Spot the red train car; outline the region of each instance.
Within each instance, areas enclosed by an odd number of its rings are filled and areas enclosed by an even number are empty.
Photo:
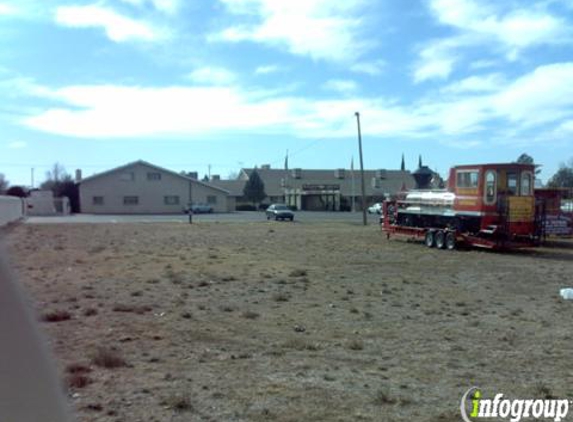
[[[432,173],[426,166],[413,173],[418,187],[384,203],[381,220],[382,229],[389,237],[395,234],[424,239],[425,244],[430,247],[453,249],[461,242],[474,246],[494,249],[536,245],[539,241],[539,226],[536,220],[534,188],[534,174],[535,166],[531,164],[505,163],[455,166],[451,169],[446,189],[428,189]]]

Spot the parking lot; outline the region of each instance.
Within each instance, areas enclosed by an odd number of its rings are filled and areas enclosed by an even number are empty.
[[[188,215],[184,214],[168,215],[105,215],[83,214],[75,214],[67,216],[35,216],[27,218],[27,222],[32,224],[75,223],[156,223],[160,222],[165,223],[189,223]],[[349,212],[320,212],[300,211],[295,213],[295,223],[331,222],[362,223],[362,213],[358,212],[353,213]],[[206,214],[193,214],[193,222],[246,222],[250,223],[259,221],[264,222],[266,219],[264,212],[243,211],[243,212]],[[377,224],[380,217],[376,214],[367,214],[369,224]]]

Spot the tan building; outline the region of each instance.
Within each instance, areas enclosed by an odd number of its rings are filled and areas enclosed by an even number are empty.
[[[215,212],[227,212],[235,209],[234,198],[229,197],[229,192],[223,189],[140,160],[120,167],[79,180],[80,204],[82,213],[104,214],[158,214],[181,213],[190,203],[197,204],[210,204]]]
[[[361,182],[359,170],[340,169],[326,170],[303,169],[297,168],[288,170],[280,169],[272,169],[267,164],[257,169],[258,173],[265,185],[265,191],[267,198],[262,202],[266,204],[275,203],[285,203],[299,210],[328,210],[333,211],[360,210],[361,196]],[[365,185],[366,207],[387,197],[394,195],[400,191],[413,188],[415,184],[414,179],[409,171],[401,170],[365,170]],[[243,196],[243,188],[250,175],[255,169],[241,169],[237,180],[214,180],[210,182],[229,191],[231,196],[236,198],[236,204],[248,203]]]

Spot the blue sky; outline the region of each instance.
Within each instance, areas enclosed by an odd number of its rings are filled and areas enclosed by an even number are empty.
[[[544,167],[540,177],[546,181],[573,153],[573,3],[569,0],[512,1],[464,0],[115,0],[68,1],[0,0],[0,150],[0,170],[12,184],[29,184],[33,166],[38,184],[54,161],[61,163],[71,174],[78,167],[87,176],[140,158],[174,170],[210,172],[224,176],[243,167],[265,164],[282,167],[288,149],[290,167],[317,168],[349,167],[352,156],[358,164],[355,110],[361,113],[366,168],[397,168],[404,152],[408,168],[414,169],[419,153],[427,165],[443,174],[454,164],[513,161],[525,151]]]

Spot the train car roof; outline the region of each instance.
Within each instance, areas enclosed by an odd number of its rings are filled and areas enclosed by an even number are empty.
[[[456,165],[451,168],[458,169],[464,169],[485,168],[485,167],[492,168],[501,168],[505,169],[512,168],[535,168],[537,164],[521,163],[512,163],[490,163],[472,164]]]

